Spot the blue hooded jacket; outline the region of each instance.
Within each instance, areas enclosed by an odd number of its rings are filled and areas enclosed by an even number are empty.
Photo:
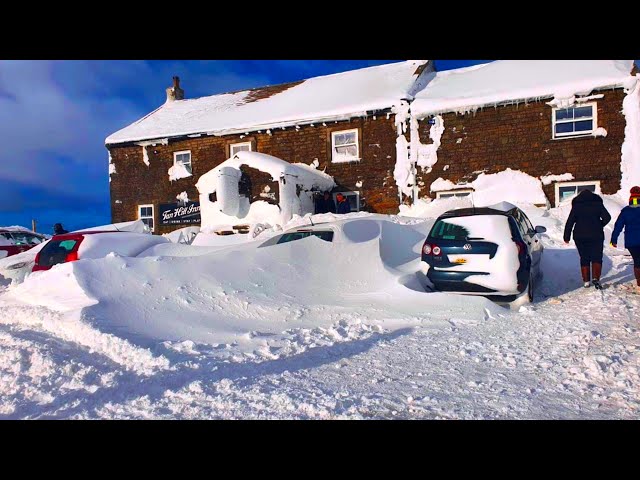
[[[623,229],[625,234],[625,247],[640,247],[640,206],[628,206],[623,208],[618,218],[615,223],[611,238],[611,243],[616,244],[619,236]]]

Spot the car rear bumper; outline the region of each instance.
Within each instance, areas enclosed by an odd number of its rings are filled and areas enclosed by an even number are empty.
[[[466,281],[469,276],[490,275],[486,272],[468,272],[434,269],[428,263],[423,261],[421,264],[421,270],[430,283],[430,286],[437,291],[450,293],[454,293],[468,295],[484,296],[491,300],[499,303],[503,302],[507,303],[515,300],[518,294],[512,291],[504,292]]]

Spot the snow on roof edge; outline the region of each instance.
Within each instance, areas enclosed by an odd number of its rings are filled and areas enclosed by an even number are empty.
[[[140,123],[166,106],[166,102],[148,114],[111,134],[105,138],[105,146],[151,140],[157,138],[174,138],[188,135],[203,134],[218,136],[274,128],[278,128],[316,122],[345,120],[351,117],[366,116],[367,112],[391,108],[394,103],[401,99],[394,96],[384,99],[378,98],[369,105],[354,105],[352,109],[347,109],[335,114],[318,115],[311,117],[285,119],[259,124],[247,123],[234,126],[229,128],[208,130],[200,128],[188,128],[169,134],[165,133],[156,135],[148,133],[122,138],[117,138],[118,134]],[[369,70],[376,70],[410,64],[416,68],[411,75],[412,81],[404,90],[408,91],[413,87],[415,80],[421,76],[420,67],[430,64],[431,60],[406,60],[398,62],[389,63],[307,78],[302,80],[301,84],[311,80],[316,80],[331,77],[337,77],[347,74]],[[180,103],[237,94],[247,94],[252,91],[275,86],[278,85],[269,85],[251,89],[228,92],[176,101]]]
[[[634,60],[612,60],[608,66],[611,70],[599,72],[596,77],[590,72],[585,73],[584,77],[571,81],[551,82],[533,86],[520,86],[506,90],[483,93],[477,96],[465,96],[469,91],[458,92],[462,87],[460,80],[464,78],[464,74],[471,74],[473,79],[473,72],[483,70],[504,68],[508,61],[490,62],[461,68],[437,72],[430,80],[424,89],[418,92],[411,106],[412,115],[419,118],[446,113],[464,113],[471,112],[484,107],[522,103],[550,98],[570,96],[568,92],[572,91],[573,95],[588,95],[594,91],[610,89],[624,88],[629,80],[635,64]],[[430,92],[442,90],[443,85],[447,85],[448,78],[453,83],[449,88],[454,89],[449,92],[441,92],[433,97],[428,96]],[[624,65],[626,72],[620,68]],[[482,79],[475,78],[474,82]]]

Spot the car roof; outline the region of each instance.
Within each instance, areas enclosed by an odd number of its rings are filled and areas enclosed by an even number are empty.
[[[64,239],[73,238],[82,235],[94,234],[103,233],[123,233],[116,230],[102,230],[100,231],[83,231],[71,232],[63,234],[58,234],[53,236],[52,239],[58,240],[59,239]],[[132,232],[125,232],[128,233],[134,233]]]
[[[488,207],[470,208],[463,208],[451,210],[446,212],[438,217],[438,219],[461,217],[462,216],[487,215],[495,215],[512,216],[518,208],[514,206],[514,207],[508,210],[500,210]]]

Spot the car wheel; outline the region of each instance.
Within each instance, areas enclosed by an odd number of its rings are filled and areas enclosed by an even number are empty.
[[[534,287],[533,274],[530,270],[529,277],[529,281],[526,289],[516,297],[516,299],[508,304],[511,310],[518,310],[522,306],[526,305],[533,302],[534,294]]]

